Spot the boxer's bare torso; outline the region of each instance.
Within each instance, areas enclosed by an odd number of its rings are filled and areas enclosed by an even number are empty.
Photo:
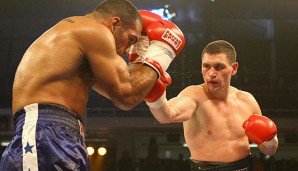
[[[227,162],[232,162],[246,157],[250,152],[248,140],[242,128],[242,123],[256,110],[251,107],[251,95],[245,92],[240,91],[233,87],[230,88],[229,94],[226,100],[216,100],[211,97],[204,88],[204,84],[199,86],[192,86],[187,89],[187,94],[191,94],[197,103],[198,107],[188,121],[183,122],[185,138],[189,149],[190,150],[192,159],[204,161]]]
[[[118,86],[114,90],[112,85],[120,85],[121,81],[129,81],[129,76],[127,64],[119,54],[123,54],[126,49],[131,46],[130,42],[125,42],[116,47],[114,38],[110,30],[104,24],[101,20],[96,20],[91,15],[87,16],[70,17],[61,21],[43,34],[31,45],[25,53],[19,66],[16,72],[13,87],[13,104],[12,102],[13,113],[27,105],[34,103],[52,103],[61,105],[82,116],[85,112],[85,108],[88,100],[88,94],[91,86],[99,93],[108,98],[112,99],[117,97]],[[132,38],[137,39],[142,28],[140,23],[136,30],[128,30],[127,35],[136,35]],[[112,74],[115,78],[109,78]],[[151,74],[155,74],[152,70]]]
[[[31,45],[24,55],[16,73],[13,88],[13,112],[31,103],[53,103],[62,105],[72,110],[77,113],[84,114],[84,107],[87,102],[89,89],[94,82],[94,77],[90,69],[90,67],[80,48],[80,44],[75,35],[73,28],[74,22],[78,22],[78,20],[85,21],[86,19],[81,17],[77,18],[76,17],[63,20],[46,32]]]

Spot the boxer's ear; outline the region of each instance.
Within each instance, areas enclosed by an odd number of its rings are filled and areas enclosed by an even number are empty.
[[[232,71],[232,76],[235,75],[236,75],[239,65],[238,62],[234,62],[232,65],[233,70]]]
[[[121,26],[122,22],[121,24],[121,19],[118,17],[113,17],[111,23],[111,30],[113,31],[117,26]]]

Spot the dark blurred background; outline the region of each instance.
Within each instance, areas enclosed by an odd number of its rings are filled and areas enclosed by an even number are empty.
[[[298,1],[292,0],[150,0],[131,0],[140,9],[152,10],[157,9],[161,10],[164,17],[168,17],[181,28],[187,40],[185,48],[175,59],[168,70],[173,80],[173,84],[168,87],[167,94],[168,98],[174,97],[188,85],[203,83],[200,71],[201,63],[200,55],[203,47],[212,40],[223,39],[232,43],[237,51],[240,67],[238,72],[232,81],[232,85],[240,89],[251,92],[260,104],[263,114],[273,119],[279,129],[280,146],[276,155],[272,159],[260,154],[257,148],[252,147],[253,156],[261,163],[257,170],[268,170],[274,164],[278,171],[289,170],[293,167],[297,170],[298,148],[297,138],[298,130],[298,68]],[[154,119],[143,102],[131,111],[122,111],[113,106],[111,102],[91,90],[85,119],[86,125],[86,144],[96,149],[101,146],[107,148],[107,154],[103,156],[96,154],[90,156],[92,166],[92,170],[103,170],[114,171],[119,170],[119,163],[128,164],[125,161],[132,161],[131,171],[162,170],[172,171],[185,169],[189,152],[184,142],[182,124],[173,124],[161,125]],[[83,15],[97,6],[101,0],[1,0],[0,5],[0,119],[0,155],[2,153],[13,132],[13,125],[11,115],[11,91],[15,70],[25,51],[35,39],[61,19],[75,15]],[[122,156],[130,157],[123,162],[119,162]],[[149,168],[148,164],[152,166],[156,168]]]

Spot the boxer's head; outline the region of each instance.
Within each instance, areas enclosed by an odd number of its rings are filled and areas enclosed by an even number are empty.
[[[141,34],[142,26],[143,28],[142,18],[137,8],[130,2],[126,0],[105,0],[96,7],[94,11],[98,13],[102,18],[107,20],[109,24],[108,25],[114,35],[116,43],[117,53],[121,56],[125,51],[127,49],[133,44],[136,43]]]
[[[208,86],[209,88],[224,87],[228,86],[230,85],[231,77],[235,75],[237,72],[239,64],[236,61],[236,51],[234,47],[229,43],[226,41],[222,40],[218,40],[210,43],[203,49],[201,59],[202,57],[202,69],[201,71],[205,82]]]
[[[230,63],[231,64],[235,62],[236,62],[236,51],[233,45],[230,43],[224,40],[217,40],[210,43],[204,48],[202,52],[202,56],[201,56],[202,58],[205,53],[213,55],[213,54],[217,54],[221,53],[226,54]]]

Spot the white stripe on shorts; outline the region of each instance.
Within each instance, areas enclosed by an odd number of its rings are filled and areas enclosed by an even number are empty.
[[[25,111],[26,111],[25,122],[23,126],[22,138],[23,158],[23,171],[29,171],[27,170],[34,171],[38,171],[37,151],[36,148],[36,125],[38,117],[38,104],[36,103],[24,107]]]

